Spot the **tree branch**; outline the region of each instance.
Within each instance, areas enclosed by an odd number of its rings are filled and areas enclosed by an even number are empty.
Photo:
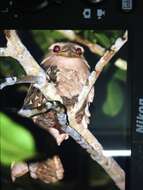
[[[127,41],[128,39],[128,37],[127,30],[122,38],[118,38],[115,42],[111,47],[110,50],[107,50],[97,63],[95,67],[95,69],[90,75],[87,82],[85,83],[88,84],[84,86],[78,98],[78,102],[75,106],[74,111],[76,113],[80,111],[84,104],[86,100],[88,95],[97,79],[101,73],[103,69],[109,62],[112,58],[120,49]]]
[[[39,65],[36,61],[31,55],[29,51],[27,49],[23,44],[17,34],[15,30],[5,30],[5,34],[7,41],[7,47],[5,48],[0,48],[0,56],[11,57],[19,61],[19,62],[25,71],[27,75],[31,75],[34,76],[39,77],[39,79],[35,85],[43,94],[47,99],[56,100],[61,102],[62,104],[62,100],[61,97],[57,94],[56,89],[53,83],[48,83],[46,79],[47,77],[46,73],[45,72]]]

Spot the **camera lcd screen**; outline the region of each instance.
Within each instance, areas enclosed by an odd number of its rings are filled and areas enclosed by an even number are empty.
[[[60,30],[53,29],[51,30],[18,30],[16,33],[7,31],[0,33],[0,77],[1,81],[0,86],[1,111],[0,115],[1,121],[1,139],[0,143],[1,151],[2,189],[8,190],[23,189],[54,189],[52,190],[61,189],[83,189],[114,190],[123,189],[112,173],[112,170],[118,175],[118,168],[128,174],[131,153],[130,146],[130,123],[129,106],[130,100],[129,96],[128,53],[127,30],[112,29],[106,30],[76,29]],[[112,157],[118,166],[109,171],[105,163],[101,161],[100,153],[106,158]],[[22,165],[23,170],[17,170],[12,164],[25,162],[31,170]],[[55,155],[60,158],[62,164],[56,168],[52,159]],[[77,110],[73,121],[70,116],[71,110]],[[66,121],[57,117],[62,113],[66,117]],[[51,85],[48,90],[44,89],[44,80],[46,80],[46,85]],[[32,116],[19,114],[21,109],[25,111],[23,114],[32,113]],[[67,129],[60,127],[62,122],[70,128]],[[93,146],[94,138],[98,140],[97,147]],[[50,158],[53,165],[48,166],[49,162],[43,162]],[[46,74],[39,75],[39,67]],[[33,163],[42,165],[36,165],[37,170],[33,170]],[[74,131],[69,129],[75,126]],[[51,106],[50,108],[44,107],[46,105]],[[78,125],[80,130],[76,131]],[[34,68],[34,64],[39,65]],[[29,79],[24,77],[29,75]],[[47,167],[47,172],[43,169]],[[85,133],[81,132],[82,128]],[[56,171],[61,174],[54,173]],[[48,175],[48,179],[44,176]],[[97,153],[94,152],[94,147]],[[103,168],[104,164],[106,169]]]

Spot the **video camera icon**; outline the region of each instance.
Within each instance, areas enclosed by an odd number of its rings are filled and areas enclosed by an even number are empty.
[[[97,9],[97,14],[96,12],[97,18],[97,19],[101,19],[104,15],[105,16],[106,13],[105,10],[101,9]]]

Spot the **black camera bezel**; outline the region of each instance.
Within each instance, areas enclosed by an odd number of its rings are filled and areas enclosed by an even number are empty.
[[[128,75],[129,79],[130,99],[131,116],[130,114],[131,134],[132,138],[131,139],[132,153],[130,167],[130,172],[126,179],[127,183],[127,189],[129,190],[139,189],[142,185],[142,175],[143,168],[142,164],[143,158],[142,154],[143,146],[142,134],[136,131],[136,119],[138,108],[138,102],[139,98],[143,97],[142,83],[143,79],[142,68],[142,60],[143,28],[140,22],[143,15],[142,11],[143,3],[139,2],[134,3],[134,9],[130,12],[126,12],[122,10],[119,1],[118,3],[113,0],[115,2],[112,4],[108,4],[109,0],[107,4],[102,3],[96,6],[91,4],[85,4],[79,1],[76,6],[74,1],[70,4],[61,5],[61,8],[58,6],[49,7],[45,12],[29,13],[26,14],[19,11],[15,12],[12,10],[7,13],[0,13],[0,28],[3,29],[7,28],[24,29],[29,29],[33,28],[40,29],[51,29],[58,28],[62,29],[69,28],[80,28],[94,29],[92,28],[101,29],[128,29],[129,33],[129,64]],[[103,9],[105,8],[107,12],[106,16],[102,19],[98,20],[95,14],[98,7]],[[90,8],[95,15],[90,19],[83,18],[83,12],[84,8]]]

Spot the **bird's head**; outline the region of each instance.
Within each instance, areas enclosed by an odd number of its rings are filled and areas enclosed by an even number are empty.
[[[76,58],[83,57],[84,51],[84,49],[79,45],[74,43],[68,42],[60,42],[52,44],[49,48],[49,53],[54,54],[58,56],[70,57],[71,59],[71,57],[74,58],[74,57]]]

